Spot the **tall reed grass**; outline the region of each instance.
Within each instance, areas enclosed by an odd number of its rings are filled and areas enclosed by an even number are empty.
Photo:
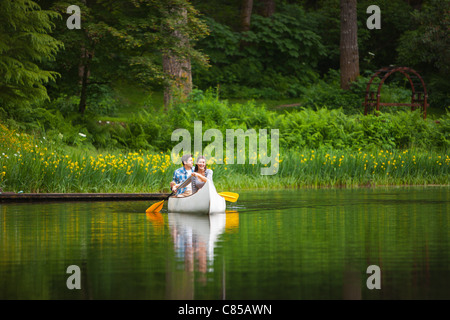
[[[168,192],[173,173],[181,164],[173,164],[169,154],[142,151],[125,153],[113,152],[102,153],[95,151],[84,151],[80,149],[62,149],[45,140],[37,140],[31,136],[11,130],[0,124],[0,187],[5,191],[20,192],[126,192]],[[389,185],[408,185],[449,184],[450,156],[444,152],[415,149],[368,152],[361,149],[357,151],[319,148],[314,150],[309,149],[280,151],[279,161],[274,164],[278,168],[278,172],[270,177],[261,175],[262,164],[210,164],[209,167],[214,170],[214,180],[218,191],[227,190],[298,187],[347,187]]]

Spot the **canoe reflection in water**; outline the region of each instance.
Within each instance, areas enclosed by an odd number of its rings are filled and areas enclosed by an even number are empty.
[[[200,215],[181,213],[176,213],[168,212],[168,220],[174,245],[177,261],[184,261],[186,271],[190,272],[194,271],[195,263],[197,262],[198,271],[204,273],[213,271],[214,249],[220,235],[225,232],[226,220],[226,213],[219,213],[207,215]],[[197,256],[197,261],[195,259]]]
[[[169,212],[167,215],[159,213],[147,213],[147,218],[160,232],[161,237],[168,225],[174,248],[175,256],[167,257],[166,264],[166,270],[165,299],[195,299],[198,293],[195,289],[197,284],[201,284],[203,288],[211,279],[213,287],[219,280],[221,291],[213,290],[212,296],[208,295],[204,298],[216,298],[225,299],[225,260],[224,256],[215,263],[217,256],[215,250],[219,244],[224,233],[231,234],[239,230],[239,212],[232,210],[228,210],[223,213],[216,213],[207,215],[203,214]],[[207,294],[204,290],[201,294]]]

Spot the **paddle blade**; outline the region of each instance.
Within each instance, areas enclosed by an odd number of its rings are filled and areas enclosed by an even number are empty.
[[[163,226],[164,224],[164,219],[161,213],[159,212],[148,212],[147,214],[146,212],[147,219],[153,223],[158,226]]]
[[[239,194],[231,192],[223,192],[218,194],[223,197],[226,201],[232,202],[236,202],[238,200],[239,196]]]
[[[155,212],[159,212],[162,208],[164,204],[164,200],[161,201],[156,203],[149,207],[146,211],[146,213]]]

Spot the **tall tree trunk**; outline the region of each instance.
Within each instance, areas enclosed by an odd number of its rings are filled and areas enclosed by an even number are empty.
[[[79,73],[81,88],[79,108],[79,113],[84,114],[86,109],[87,97],[87,89],[89,81],[90,71],[90,63],[94,54],[90,52],[85,48],[83,46],[81,56],[81,62],[79,68]]]
[[[340,40],[340,69],[341,73],[340,84],[342,89],[347,90],[349,89],[351,83],[356,79],[359,74],[359,57],[357,37],[357,0],[340,0],[340,17],[341,21]]]
[[[163,71],[168,77],[164,92],[164,106],[166,112],[169,106],[173,101],[174,97],[177,97],[182,100],[186,99],[192,90],[192,83],[191,62],[186,52],[189,45],[189,40],[180,31],[176,29],[170,34],[177,39],[181,51],[176,55],[171,49],[163,53]],[[173,8],[170,10],[180,15],[179,25],[186,24],[187,22],[187,12],[186,8]]]
[[[251,18],[253,7],[253,0],[242,0],[241,17],[241,32],[245,32],[250,30],[251,22]]]
[[[166,52],[168,53],[163,54],[163,72],[169,76],[169,80],[165,86],[164,95],[164,103],[165,111],[167,111],[170,104],[172,103],[174,98],[177,97],[181,100],[185,100],[192,90],[192,83],[191,64],[189,58],[184,58],[176,56],[171,52]]]
[[[264,17],[270,17],[275,13],[276,3],[275,5],[275,0],[259,0],[258,3],[258,14]]]
[[[241,32],[246,32],[250,30],[251,26],[251,17],[253,9],[253,0],[242,0],[241,13]],[[245,39],[241,39],[240,44],[240,49],[248,45],[247,41],[245,41]],[[245,34],[244,37],[245,38]]]

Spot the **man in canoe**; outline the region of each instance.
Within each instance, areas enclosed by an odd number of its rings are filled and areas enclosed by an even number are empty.
[[[184,197],[192,194],[192,186],[190,182],[186,187],[179,190],[178,191],[178,187],[189,178],[190,178],[193,172],[193,160],[191,154],[186,154],[188,155],[183,155],[181,159],[183,167],[176,170],[173,175],[173,180],[170,184],[171,189],[174,193],[176,190],[176,197]]]

